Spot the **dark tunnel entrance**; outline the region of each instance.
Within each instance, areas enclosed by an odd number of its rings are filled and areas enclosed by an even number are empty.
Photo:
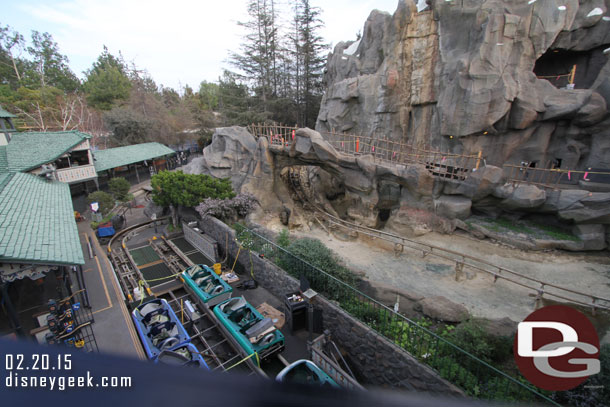
[[[376,228],[379,229],[383,229],[386,223],[389,219],[391,214],[391,209],[379,209],[377,219],[377,223]]]
[[[547,80],[553,84],[556,88],[565,88],[572,82],[575,89],[583,89],[590,88],[599,74],[607,59],[603,52],[609,45],[605,45],[588,51],[572,51],[560,49],[550,49],[537,60],[534,68],[534,72],[538,78]]]

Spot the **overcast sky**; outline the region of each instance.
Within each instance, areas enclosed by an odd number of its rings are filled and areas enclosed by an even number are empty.
[[[1,26],[9,25],[29,39],[31,30],[49,32],[58,44],[62,53],[68,56],[72,70],[82,79],[82,72],[90,68],[105,44],[115,56],[120,50],[128,62],[134,62],[138,68],[147,70],[158,84],[179,89],[187,84],[196,89],[202,80],[216,81],[227,64],[228,50],[238,50],[242,32],[235,22],[246,20],[246,0],[176,0],[172,1],[142,0],[76,0],[54,1],[30,0],[2,0]],[[322,8],[325,27],[322,33],[326,40],[334,45],[341,41],[354,40],[372,10],[376,9],[393,13],[399,0],[311,0],[311,4]],[[286,4],[288,0],[276,0],[280,3]]]

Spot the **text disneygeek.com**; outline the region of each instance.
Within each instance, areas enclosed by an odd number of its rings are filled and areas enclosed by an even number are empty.
[[[85,375],[75,376],[66,375],[72,368],[71,354],[65,354],[54,357],[44,354],[25,355],[21,354],[6,354],[5,359],[5,369],[7,374],[4,378],[3,384],[6,389],[18,389],[39,388],[61,391],[73,388],[130,388],[132,384],[131,376],[107,376],[95,377],[88,370]],[[54,371],[55,375],[28,374],[35,371]]]

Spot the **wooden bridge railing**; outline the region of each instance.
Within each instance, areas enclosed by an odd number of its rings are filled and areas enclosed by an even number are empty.
[[[424,165],[434,176],[464,180],[471,171],[478,169],[483,162],[482,152],[472,155],[456,154],[396,141],[385,138],[377,138],[332,131],[330,132],[321,132],[322,136],[338,151],[348,155],[371,155],[375,161],[384,162],[397,165],[418,164]],[[250,132],[256,137],[266,137],[271,146],[288,147],[295,136],[297,128],[273,124],[253,124],[248,127]]]
[[[599,175],[610,176],[610,172],[604,171],[579,170],[555,168],[551,166],[549,161],[544,167],[530,167],[527,162],[520,165],[510,164],[504,164],[504,172],[508,182],[518,184],[522,183],[535,185],[547,188],[560,189],[565,188],[569,185],[577,185],[580,180],[591,181],[590,175]]]

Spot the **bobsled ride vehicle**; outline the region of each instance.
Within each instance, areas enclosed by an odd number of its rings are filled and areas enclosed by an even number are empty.
[[[191,343],[187,343],[182,345],[178,345],[170,349],[162,350],[157,357],[154,362],[157,363],[174,366],[186,366],[203,368],[209,370],[208,366],[195,346]]]
[[[242,297],[237,297],[226,300],[215,307],[213,312],[217,317],[220,322],[224,326],[243,349],[246,355],[257,354],[258,359],[263,359],[277,352],[283,350],[285,341],[282,333],[275,327],[272,319],[263,316],[250,304]]]
[[[283,382],[306,384],[311,384],[323,386],[327,386],[339,388],[340,386],[327,374],[314,363],[311,361],[303,359],[294,362],[282,370],[276,377],[276,381]]]
[[[190,337],[165,299],[155,299],[139,306],[134,309],[132,313],[132,317],[148,357],[153,360],[157,358],[162,351],[174,348],[178,345],[186,343],[190,341]]]
[[[209,267],[205,265],[195,265],[186,269],[181,276],[186,284],[203,303],[211,307],[231,297],[233,288],[228,284],[217,274]]]

